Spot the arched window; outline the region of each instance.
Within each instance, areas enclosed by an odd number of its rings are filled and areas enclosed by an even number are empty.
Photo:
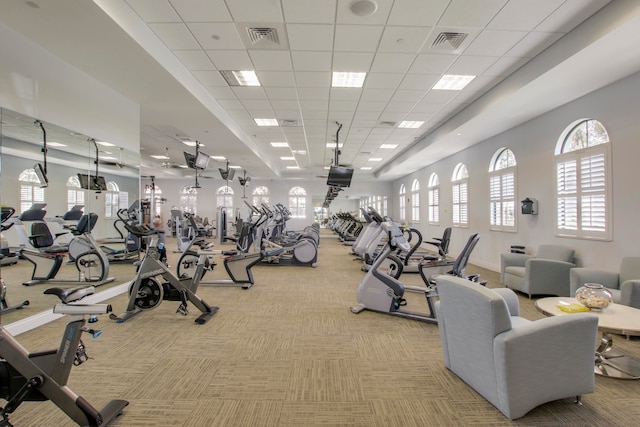
[[[117,212],[119,208],[119,188],[116,182],[112,181],[107,181],[107,191],[105,195],[105,218],[117,218]]]
[[[381,204],[381,209],[379,212],[381,215],[386,216],[388,215],[388,198],[387,196],[383,196]]]
[[[19,174],[20,200],[20,212],[23,212],[29,209],[33,203],[44,203],[45,199],[45,195],[44,188],[40,188],[41,182],[33,169],[26,169]]]
[[[233,195],[234,193],[230,186],[222,186],[217,191],[217,208],[225,207],[228,213],[233,213]]]
[[[611,240],[612,236],[610,215],[611,177],[611,146],[606,129],[598,120],[585,119],[575,122],[566,128],[556,144],[555,156],[556,176],[556,235],[588,239]]]
[[[153,189],[154,202],[153,205],[153,212],[151,212],[151,219],[148,221],[151,222],[153,218],[161,216],[161,207],[163,202],[162,197],[162,191],[159,186],[154,184],[152,189],[151,184],[145,186],[144,196],[147,200],[151,200],[151,194]]]
[[[455,168],[452,178],[453,214],[453,225],[459,227],[468,227],[468,172],[466,167],[463,163],[459,163]]]
[[[412,184],[411,195],[411,211],[412,213],[411,218],[413,223],[419,223],[420,219],[420,196],[419,192],[420,188],[420,184],[418,179],[414,179]]]
[[[252,200],[253,206],[259,207],[262,203],[269,204],[269,189],[265,186],[258,186],[253,190],[252,195],[253,196]]]
[[[516,198],[516,160],[512,151],[507,148],[500,148],[494,155],[489,169],[490,225],[490,230],[505,231],[517,231]]]
[[[437,173],[431,173],[428,184],[428,200],[429,206],[428,217],[429,224],[435,225],[439,225],[439,179]]]
[[[406,219],[406,188],[404,184],[401,184],[399,191],[399,216],[401,221],[405,221]]]
[[[306,190],[301,187],[293,187],[289,192],[289,209],[291,212],[291,218],[306,218]]]
[[[184,212],[194,214],[192,215],[197,215],[198,193],[197,189],[191,186],[184,186],[180,191],[180,207]]]
[[[79,180],[76,174],[68,178],[66,186],[67,186],[67,211],[69,211],[76,205],[85,205],[85,192],[82,188]]]

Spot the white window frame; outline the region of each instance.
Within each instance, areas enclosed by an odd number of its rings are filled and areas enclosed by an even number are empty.
[[[291,212],[291,218],[299,218],[303,219],[306,218],[307,195],[306,190],[302,187],[297,186],[292,188],[289,192],[289,209]]]
[[[490,230],[496,231],[513,232],[517,232],[517,199],[516,160],[515,156],[510,149],[503,147],[495,152],[490,165],[489,172],[489,211]]]
[[[418,224],[420,221],[420,183],[418,179],[414,179],[412,183],[411,198],[411,219],[413,223]]]
[[[191,186],[184,186],[180,191],[180,207],[184,212],[192,214],[197,216],[198,197],[198,193],[197,189]]]
[[[77,175],[72,175],[74,176],[69,177],[66,184],[67,188],[67,211],[69,211],[76,205],[80,205],[85,206],[85,200],[86,192],[82,188],[79,180]]]
[[[439,183],[439,179],[437,173],[431,173],[428,184],[428,223],[431,225],[440,225],[439,216],[439,194],[440,190]]]
[[[107,185],[107,190],[105,194],[105,219],[111,219],[118,218],[117,214],[119,207],[119,188],[117,184],[113,181],[109,181],[105,184]]]
[[[21,213],[27,210],[35,203],[45,203],[45,188],[40,187],[41,183],[34,169],[24,169],[19,175],[18,184],[19,182],[20,212]]]
[[[452,178],[452,222],[454,227],[467,228],[469,227],[469,208],[468,199],[469,201],[468,186],[469,182],[468,177],[468,172],[466,167],[462,162],[456,165]]]
[[[399,217],[401,221],[406,221],[406,188],[404,184],[401,184],[399,191]]]
[[[259,207],[264,203],[268,205],[270,202],[270,193],[268,187],[264,186],[258,186],[253,190],[252,194],[252,198],[253,206]]]
[[[233,198],[234,192],[232,188],[226,185],[221,187],[217,190],[216,204],[217,209],[224,207],[228,213],[233,213]]]
[[[606,129],[599,121],[591,119],[581,119],[567,127],[558,141],[554,158],[556,182],[555,193],[556,211],[555,236],[590,240],[611,241],[613,233],[611,215],[612,174],[611,169],[611,144]]]
[[[153,190],[155,200],[153,202],[153,212],[150,212],[151,221],[154,217],[161,217],[161,209],[163,201],[161,195],[162,197],[162,191],[158,185],[154,184],[153,185],[154,192]],[[145,193],[144,191],[145,198],[151,200],[151,184],[145,186]]]

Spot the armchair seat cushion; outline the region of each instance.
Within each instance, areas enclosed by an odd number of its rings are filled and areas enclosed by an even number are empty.
[[[514,266],[510,266],[505,268],[505,273],[509,274],[516,277],[523,278],[525,277],[525,267]]]

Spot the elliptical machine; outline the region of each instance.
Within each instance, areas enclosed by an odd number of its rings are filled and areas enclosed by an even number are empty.
[[[105,426],[118,417],[129,403],[125,400],[111,400],[99,411],[83,398],[75,394],[67,385],[71,368],[86,362],[89,358],[81,338],[82,332],[88,332],[96,339],[102,332],[85,327],[85,316],[90,316],[89,323],[97,322],[97,315],[111,311],[111,306],[107,304],[78,304],[81,299],[94,293],[94,286],[67,289],[57,288],[46,289],[43,293],[57,296],[62,302],[54,306],[53,313],[71,315],[58,348],[52,350],[30,353],[0,324],[0,397],[6,400],[5,408],[0,408],[0,426],[11,426],[9,416],[25,401],[43,401],[50,400],[69,416],[73,421],[82,426]]]
[[[129,301],[125,312],[118,315],[110,314],[110,318],[120,323],[124,322],[147,310],[157,307],[163,300],[180,301],[181,303],[176,311],[184,316],[189,315],[188,302],[192,303],[201,311],[201,315],[194,320],[196,324],[205,324],[218,311],[219,307],[210,306],[196,294],[199,281],[209,267],[207,255],[200,255],[193,277],[177,278],[160,259],[160,254],[157,237],[153,237],[157,232],[142,225],[132,225],[126,224],[127,230],[140,238],[150,237],[147,247],[147,251],[138,268],[137,276],[131,283],[129,290]],[[157,278],[160,275],[165,281],[161,284]]]

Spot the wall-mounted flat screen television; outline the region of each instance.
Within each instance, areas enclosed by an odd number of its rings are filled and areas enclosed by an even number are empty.
[[[106,191],[107,187],[105,179],[103,176],[90,176],[85,174],[77,173],[80,184],[83,189],[88,189],[96,191]]]
[[[337,187],[349,187],[351,182],[354,169],[340,166],[331,166],[329,172],[327,180],[327,185]]]
[[[196,168],[195,163],[195,159],[196,159],[195,155],[192,154],[187,152],[183,152],[185,159],[187,167],[190,168],[194,169]]]
[[[198,151],[198,152],[195,158],[194,164],[196,169],[203,169],[203,170],[207,168],[210,158],[210,156],[202,152]]]
[[[48,178],[45,173],[43,166],[39,163],[38,163],[34,166],[34,170],[40,182],[40,188],[44,188],[48,187]]]

